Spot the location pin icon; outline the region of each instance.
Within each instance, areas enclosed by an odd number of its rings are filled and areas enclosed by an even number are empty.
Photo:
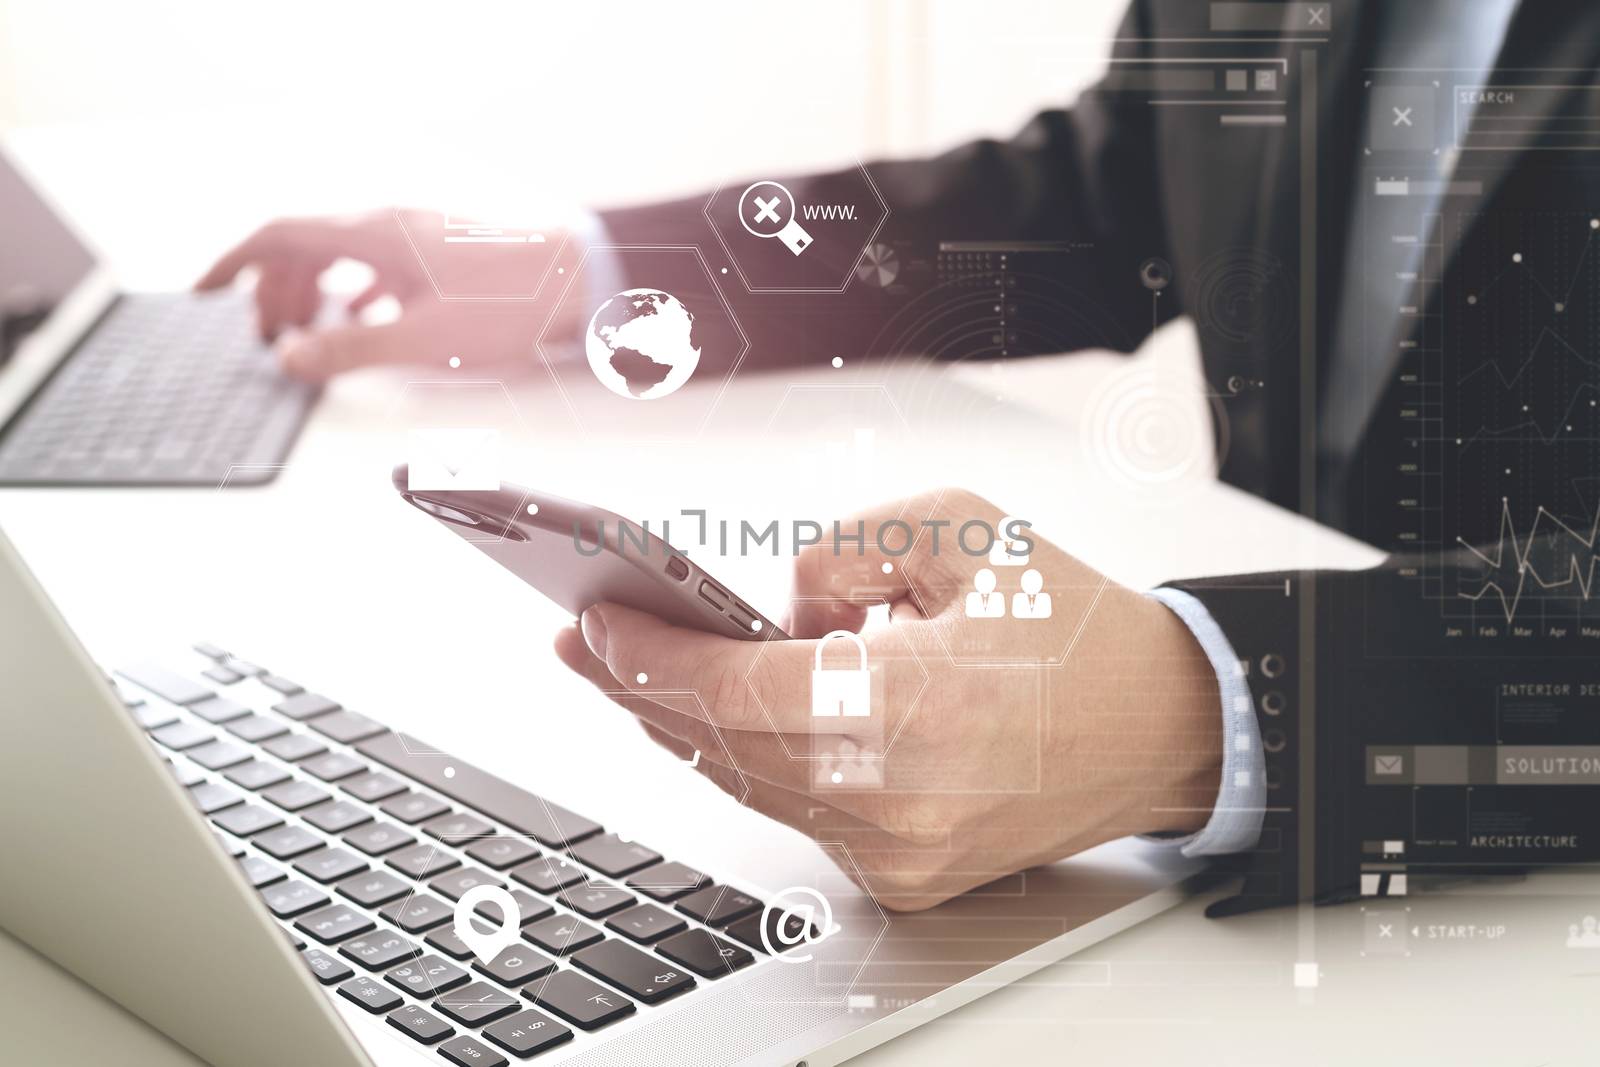
[[[509,891],[497,885],[483,884],[472,888],[462,895],[455,905],[453,929],[457,936],[483,964],[489,964],[503,951],[519,942],[520,909]],[[497,904],[501,913],[501,926],[486,933],[479,930],[473,917],[477,905],[487,902]]]

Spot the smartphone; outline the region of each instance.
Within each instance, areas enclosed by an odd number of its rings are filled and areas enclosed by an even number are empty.
[[[640,525],[600,508],[505,483],[496,491],[410,489],[408,466],[400,465],[393,471],[393,483],[404,501],[441,523],[575,616],[596,603],[610,602],[645,611],[673,624],[746,640],[787,639],[782,630],[681,553]]]

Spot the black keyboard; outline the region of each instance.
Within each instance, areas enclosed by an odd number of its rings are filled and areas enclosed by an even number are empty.
[[[116,671],[125,705],[152,740],[321,984],[454,1064],[494,1067],[570,1042],[754,964],[766,955],[765,943],[798,944],[804,929],[762,934],[763,923],[776,921],[758,898],[606,830],[595,821],[479,769],[211,644],[199,644],[192,672],[147,662]],[[455,900],[485,882],[510,890],[520,909],[521,942],[488,961],[478,960],[453,932]],[[497,924],[501,917],[492,902],[478,910]]]
[[[12,421],[0,442],[0,484],[146,484],[227,486],[264,483],[275,477],[316,395],[315,387],[284,377],[271,350],[257,336],[247,298],[240,293],[199,296],[187,294],[133,294],[121,296]]]

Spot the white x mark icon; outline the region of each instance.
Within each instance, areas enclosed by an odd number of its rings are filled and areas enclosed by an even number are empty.
[[[757,224],[769,219],[775,222],[781,221],[776,209],[781,199],[778,195],[772,196],[770,200],[763,200],[758,194],[751,198],[759,209],[755,214],[753,220]]]
[[[1385,924],[1379,923],[1379,938],[1393,938],[1393,924]]]
[[[1413,110],[1411,107],[1402,108],[1398,107],[1392,107],[1395,117],[1393,125],[1397,127],[1403,125],[1409,127],[1414,126],[1410,117]]]
[[[1327,26],[1326,20],[1327,7],[1315,6],[1307,8],[1308,20],[1308,27],[1313,26]]]

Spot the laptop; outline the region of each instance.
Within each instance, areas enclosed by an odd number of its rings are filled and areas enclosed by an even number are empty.
[[[0,926],[217,1067],[445,1064],[498,1067],[527,1060],[561,1064],[833,1065],[1168,908],[1192,892],[1201,865],[1149,842],[1117,841],[1069,860],[1010,876],[925,913],[894,913],[879,906],[840,872],[851,862],[844,842],[815,841],[751,818],[709,828],[726,854],[753,856],[755,875],[710,869],[704,808],[655,841],[629,840],[541,791],[538,752],[512,782],[452,757],[449,715],[426,738],[389,730],[377,715],[341,706],[338,678],[300,677],[290,662],[254,663],[245,650],[204,643],[102,668],[87,654],[3,533],[0,540],[0,851]],[[593,753],[592,774],[622,790],[646,773],[627,752]],[[509,893],[515,917],[500,912],[503,895],[465,911],[483,885]],[[461,924],[502,941],[474,949]],[[350,670],[415,669],[377,661]],[[139,636],[137,608],[128,608],[128,633]],[[798,893],[819,906],[780,905]],[[658,792],[638,804],[674,804]]]
[[[233,486],[269,482],[280,469],[316,395],[315,388],[282,375],[270,347],[258,338],[248,298],[242,294],[130,293],[118,291],[107,267],[11,159],[0,151],[0,485],[176,485]]]

